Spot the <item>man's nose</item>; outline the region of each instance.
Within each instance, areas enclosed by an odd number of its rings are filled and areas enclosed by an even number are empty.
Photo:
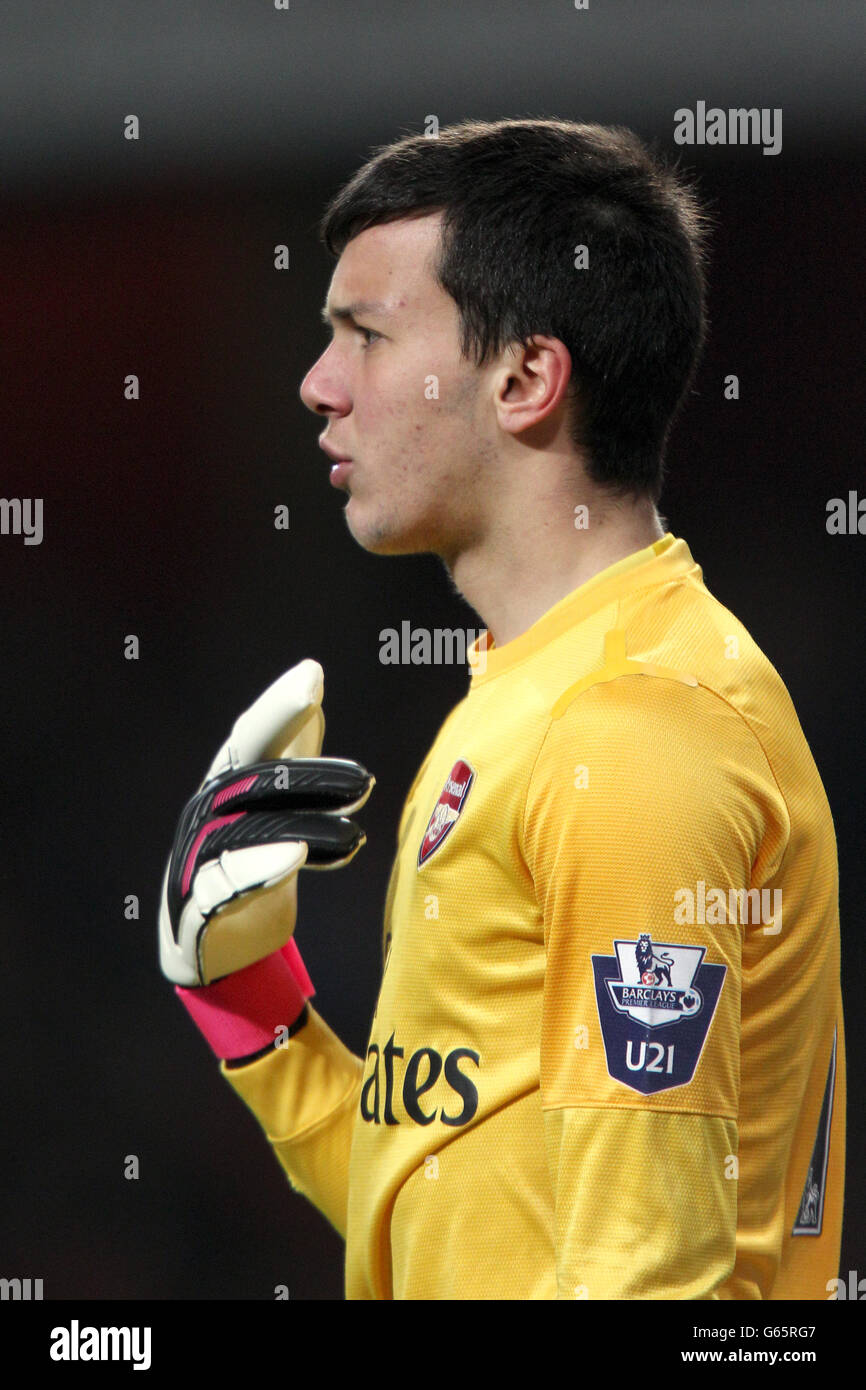
[[[323,414],[331,412],[344,413],[348,408],[348,393],[344,384],[339,381],[336,362],[330,347],[321,355],[302,381],[299,394],[304,405],[314,413]]]

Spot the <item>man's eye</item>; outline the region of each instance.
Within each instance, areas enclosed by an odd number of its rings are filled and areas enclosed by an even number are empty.
[[[363,327],[360,325],[356,325],[356,330],[367,338],[369,340],[362,346],[367,347],[372,346],[370,339],[376,339],[381,336],[373,330]]]

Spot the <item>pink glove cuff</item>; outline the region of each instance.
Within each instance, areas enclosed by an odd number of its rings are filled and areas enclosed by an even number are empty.
[[[305,967],[293,936],[279,952],[287,962],[294,977],[302,991],[305,999],[313,996],[315,992],[312,982]]]
[[[290,940],[281,950],[208,986],[189,989],[175,985],[175,991],[216,1055],[226,1061],[252,1055],[274,1045],[280,1027],[290,1031],[304,1011],[305,1003],[315,992],[294,940]]]

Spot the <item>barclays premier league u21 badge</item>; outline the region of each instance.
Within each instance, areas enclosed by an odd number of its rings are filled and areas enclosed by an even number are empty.
[[[635,940],[614,940],[615,956],[592,956],[597,1007],[604,1041],[608,1071],[613,1078],[646,1096],[691,1082],[724,984],[727,966],[705,963],[706,947],[654,942],[645,932]]]

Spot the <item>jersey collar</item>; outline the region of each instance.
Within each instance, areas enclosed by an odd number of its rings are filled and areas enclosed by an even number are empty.
[[[467,650],[473,688],[510,669],[597,610],[627,593],[681,579],[688,575],[701,582],[702,571],[692,558],[687,542],[668,532],[659,540],[609,566],[562,598],[524,632],[501,647],[495,646],[489,632],[485,630]]]

